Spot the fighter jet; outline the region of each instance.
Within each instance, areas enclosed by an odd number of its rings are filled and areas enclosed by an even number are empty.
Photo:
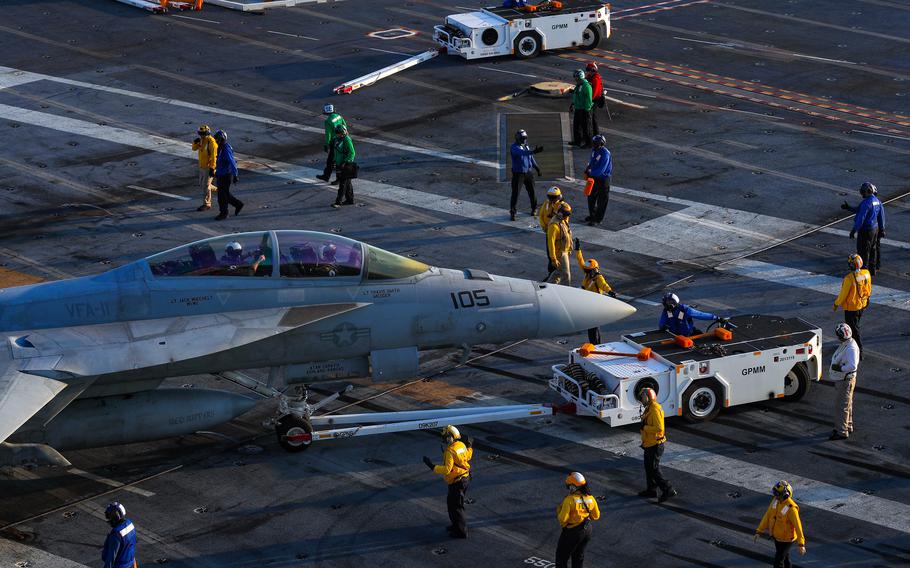
[[[283,230],[232,234],[190,243],[97,275],[0,290],[0,326],[8,346],[0,360],[0,463],[16,463],[25,459],[53,463],[67,463],[57,450],[120,444],[188,434],[228,421],[251,409],[257,399],[222,390],[158,388],[165,378],[263,368],[269,370],[269,387],[360,377],[385,381],[419,375],[418,351],[564,335],[615,321],[632,314],[636,309],[618,300],[577,289],[488,274],[481,270],[440,269],[339,235],[307,231]],[[285,432],[296,420],[277,420]]]

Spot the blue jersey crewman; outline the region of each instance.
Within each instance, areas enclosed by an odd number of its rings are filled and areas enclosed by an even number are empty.
[[[102,559],[104,563],[104,568],[137,568],[136,555],[136,548],[137,538],[135,528],[131,520],[126,517],[126,510],[123,505],[116,501],[109,504],[105,511],[105,516],[112,528],[105,541],[102,553]]]
[[[661,314],[659,322],[659,328],[670,332],[675,335],[688,336],[698,332],[694,325],[693,319],[713,321],[720,321],[723,319],[710,313],[700,311],[681,303],[677,295],[671,292],[667,292],[663,297],[662,302],[664,309]]]
[[[841,208],[855,213],[854,224],[850,233],[850,239],[857,238],[857,247],[856,251],[862,259],[864,265],[873,276],[880,267],[880,241],[885,235],[885,215],[883,206],[877,195],[877,188],[871,182],[864,182],[859,190],[863,199],[859,206],[855,208],[849,205],[846,201],[842,204]]]
[[[526,130],[518,130],[515,135],[515,141],[510,148],[512,167],[510,214],[511,220],[515,221],[520,186],[523,184],[529,196],[531,208],[531,216],[535,215],[537,208],[537,201],[535,193],[534,177],[530,170],[535,170],[540,177],[540,169],[534,155],[542,151],[543,146],[537,146],[531,149],[527,142],[528,136]]]

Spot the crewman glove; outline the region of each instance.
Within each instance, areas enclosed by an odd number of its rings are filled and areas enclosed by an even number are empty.
[[[542,176],[541,169],[540,171],[539,167],[535,167],[536,172],[539,178],[540,177]]]
[[[465,442],[465,446],[468,448],[472,448],[473,446],[474,438],[469,436],[466,440]]]
[[[579,251],[583,250],[582,249],[579,238],[575,237],[573,243],[574,241],[574,246],[575,250]]]
[[[617,298],[617,294],[612,290],[611,290],[607,293],[609,297],[616,298]]]
[[[237,175],[233,176],[233,183],[238,183],[239,181],[239,179]]]
[[[435,466],[434,465],[430,458],[426,456],[423,456],[423,463],[431,470],[433,470]]]
[[[194,145],[195,144],[198,144],[202,141],[198,137],[193,140]]]
[[[855,230],[851,230],[849,234],[849,238],[852,240],[855,239]]]
[[[214,177],[215,175],[215,171],[213,168],[209,168],[208,173],[208,174],[210,177]]]
[[[845,201],[844,201],[840,207],[844,210],[851,210],[851,208],[849,204]]]
[[[885,231],[883,230],[882,229],[879,233],[879,238],[885,238]]]
[[[324,145],[323,149],[325,150],[323,151],[327,153],[329,149],[329,146],[328,145]]]
[[[831,367],[834,371],[841,372],[842,372],[842,365],[838,363],[835,363],[831,365]]]
[[[533,151],[536,154],[542,152],[544,149],[544,147],[539,145],[537,147],[536,145]]]

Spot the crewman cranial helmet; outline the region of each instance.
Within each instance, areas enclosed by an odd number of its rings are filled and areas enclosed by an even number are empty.
[[[574,489],[582,487],[586,485],[586,479],[581,473],[577,472],[571,472],[567,477],[565,481],[566,485],[571,489]]]
[[[848,265],[851,270],[860,270],[863,266],[863,262],[862,258],[859,254],[853,253],[848,258]]]
[[[852,330],[850,326],[846,323],[841,322],[835,327],[835,332],[837,336],[841,341],[845,341],[852,337]]]
[[[583,265],[584,270],[599,270],[599,264],[596,259],[590,258],[585,261]]]
[[[581,80],[585,79],[585,74],[584,70],[578,69],[573,74],[575,80],[580,82]]]
[[[207,135],[211,133],[211,129],[209,125],[203,124],[199,126],[198,130],[198,134],[203,135]]]
[[[346,126],[342,124],[339,124],[335,126],[334,131],[336,135],[341,134],[347,135],[348,132]]]
[[[586,71],[589,72],[596,72],[598,71],[598,67],[596,63],[592,61],[592,62],[587,63],[586,67]]]
[[[656,400],[656,391],[652,388],[648,387],[641,390],[639,394],[639,401],[644,405],[648,405],[652,402]]]
[[[323,109],[323,113],[327,115],[335,113],[334,112],[334,108],[333,104],[325,104]]]
[[[547,194],[547,198],[551,200],[559,200],[562,196],[561,189],[557,186],[553,186],[548,189]]]
[[[792,495],[792,487],[788,482],[784,480],[780,480],[773,486],[772,491],[772,495],[776,498],[782,500],[789,499]]]
[[[238,241],[234,241],[227,244],[225,248],[226,254],[230,256],[237,256],[241,254],[242,250],[242,246]]]
[[[520,143],[523,143],[527,141],[528,137],[528,135],[526,131],[522,129],[520,129],[516,132],[515,136],[515,140]]]
[[[604,136],[599,134],[597,135],[596,135],[592,138],[592,142],[593,146],[598,148],[601,147],[605,146],[606,141]]]
[[[461,436],[459,431],[454,425],[448,425],[443,428],[441,433],[444,440],[445,439],[451,438],[453,442],[454,440],[460,440]]]
[[[671,292],[666,292],[662,299],[662,303],[664,307],[668,310],[673,310],[679,305],[680,301],[679,297],[675,294]]]
[[[126,509],[121,503],[114,501],[107,506],[105,510],[105,516],[110,524],[115,525],[123,521],[126,517]]]
[[[863,197],[867,197],[871,195],[877,195],[877,189],[875,185],[867,181],[862,184],[860,188],[860,192]]]
[[[215,132],[214,137],[215,139],[220,141],[222,142],[227,140],[227,136],[226,132],[222,130],[219,130]]]

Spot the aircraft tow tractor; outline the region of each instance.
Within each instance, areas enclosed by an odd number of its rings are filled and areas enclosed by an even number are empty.
[[[643,409],[638,399],[642,388],[652,388],[668,416],[676,414],[694,423],[714,419],[722,408],[771,399],[798,400],[807,392],[810,382],[821,380],[821,329],[800,318],[785,318],[763,315],[734,316],[724,324],[692,337],[678,336],[659,330],[623,335],[621,341],[598,345],[586,344],[570,352],[568,364],[555,364],[549,386],[567,400],[575,404],[579,415],[594,416],[613,427],[639,422]]]

